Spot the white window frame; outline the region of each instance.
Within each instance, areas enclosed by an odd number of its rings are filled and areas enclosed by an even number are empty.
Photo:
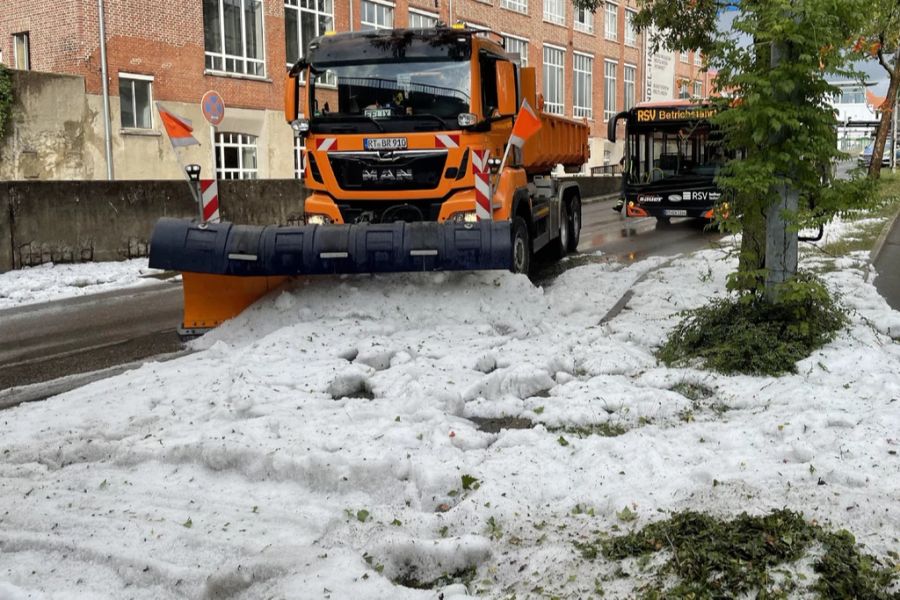
[[[507,52],[511,52],[510,47],[506,44],[506,40],[514,41],[521,44],[525,52],[518,52],[520,59],[520,67],[528,67],[528,51],[530,42],[527,38],[523,38],[518,36],[506,33],[500,33],[504,41],[504,47]]]
[[[563,115],[565,114],[565,72],[566,50],[564,47],[544,43],[542,51],[542,68],[544,100],[544,110],[549,113]],[[555,91],[559,95],[555,98],[551,99],[549,84],[549,68],[558,68],[558,85]],[[560,64],[548,63],[548,50],[554,52],[558,52],[560,57]]]
[[[306,40],[302,39],[302,18],[304,13],[310,14],[314,15],[316,24],[317,35],[324,35],[326,31],[318,31],[321,21],[321,17],[331,18],[331,29],[334,29],[334,0],[326,0],[332,9],[330,13],[325,10],[319,10],[319,3],[313,0],[283,0],[284,11],[292,10],[297,12],[297,27],[296,36],[298,41],[299,59],[304,57],[306,47],[310,40]],[[300,73],[300,82],[305,84],[305,73]],[[291,68],[294,63],[287,61],[286,65]],[[336,85],[336,82],[328,81],[332,85]],[[285,28],[287,21],[285,18]]]
[[[519,13],[528,15],[528,0],[500,0],[499,7],[507,9]]]
[[[149,130],[154,128],[153,108],[154,104],[153,99],[153,89],[154,77],[146,75],[123,72],[119,72],[118,76],[119,80],[120,93],[119,95],[121,100],[121,89],[123,81],[142,81],[149,84],[148,97],[148,103],[149,123],[146,128],[138,126],[136,122],[133,127],[127,127],[122,124],[122,129],[129,130],[135,129],[140,130]],[[132,87],[132,98],[134,103],[135,96],[133,84]],[[137,114],[136,102],[133,107],[134,114]],[[122,111],[120,105],[120,125],[121,123]]]
[[[638,15],[636,11],[626,8],[625,13],[625,45],[633,47],[637,47],[638,43],[638,34],[634,26],[634,18]]]
[[[217,132],[215,140],[216,164],[216,176],[218,180],[233,179],[258,179],[259,152],[258,145],[258,136],[236,132]],[[225,148],[237,148],[238,168],[225,167]],[[243,163],[245,148],[253,148],[256,158],[256,166],[252,168],[246,168]]]
[[[618,4],[611,2],[606,2],[605,8],[604,29],[604,36],[606,40],[613,41],[618,41]]]
[[[566,0],[543,0],[543,19],[544,21],[560,25],[565,25],[565,20]]]
[[[30,45],[30,32],[25,31],[12,34],[13,42],[13,55],[14,67],[19,70],[31,70]],[[24,50],[22,64],[20,64],[20,57],[19,46],[22,45]]]
[[[693,81],[693,96],[696,98],[703,98],[703,81]]]
[[[439,14],[428,12],[410,7],[408,11],[408,24],[409,28],[430,28],[435,26],[439,20]],[[422,26],[423,25],[413,25],[412,20],[413,16],[423,19],[427,19],[431,21],[431,24]]]
[[[694,53],[694,65],[699,67],[703,64],[701,52],[699,50],[695,50]]]
[[[689,80],[681,80],[679,83],[678,95],[678,99],[685,99],[690,97]]]
[[[603,120],[608,121],[614,117],[617,111],[616,106],[616,95],[617,91],[616,86],[617,77],[618,61],[610,59],[604,59],[604,115]],[[612,66],[612,77],[609,76],[609,67]]]
[[[590,10],[582,8],[576,8],[574,11],[573,26],[575,30],[590,34],[594,34],[594,15]]]
[[[680,62],[685,64],[689,64],[689,56],[688,52],[680,52],[680,57],[679,55]]]
[[[573,116],[577,118],[583,117],[593,121],[592,101],[593,99],[593,71],[594,55],[585,52],[573,51]],[[588,60],[587,69],[579,69],[579,61]],[[581,85],[585,85],[586,90],[579,90]],[[579,98],[579,91],[581,91],[582,98]],[[583,98],[586,102],[580,103]]]
[[[625,62],[623,70],[623,79],[624,103],[623,110],[630,110],[637,102],[636,94],[637,86],[637,66]],[[629,79],[629,74],[631,75],[631,79]]]
[[[221,46],[218,51],[211,51],[205,48],[205,66],[207,71],[214,73],[225,73],[254,78],[266,78],[266,48],[265,7],[262,0],[241,0],[241,43],[243,55],[239,56],[227,54],[225,50],[225,29],[224,6],[222,0],[216,0],[219,14],[220,38]],[[245,19],[247,3],[257,2],[260,7],[260,36],[261,58],[251,58],[247,56],[246,24]],[[233,61],[235,66],[233,70],[228,68],[228,61]],[[248,68],[252,66],[257,67],[251,72]],[[221,61],[218,66],[216,61]],[[202,26],[206,27],[205,21]]]
[[[360,0],[360,29],[366,30],[393,29],[395,20],[394,17],[395,8],[395,3],[378,0]],[[376,7],[380,6],[385,9],[384,14],[390,16],[390,23],[379,23],[375,21],[368,21],[364,20],[364,12],[363,8],[367,3]],[[376,20],[378,17],[378,13],[376,9]]]

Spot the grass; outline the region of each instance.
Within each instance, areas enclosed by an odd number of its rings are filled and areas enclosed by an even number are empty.
[[[644,571],[649,564],[649,582],[638,585],[637,597],[645,599],[711,599],[743,596],[761,598],[787,598],[803,592],[825,600],[845,598],[864,598],[874,600],[897,600],[900,596],[892,587],[900,572],[873,556],[862,554],[852,535],[846,531],[830,531],[792,511],[784,509],[753,517],[745,513],[729,521],[691,511],[678,513],[629,534],[576,544],[583,557],[592,560],[602,557],[611,561],[637,560],[634,564]],[[628,576],[624,562],[616,571],[624,576]],[[804,573],[804,562],[811,567],[813,573]]]
[[[852,236],[827,244],[818,247],[821,252],[834,257],[844,256],[852,252],[871,250],[889,221],[900,209],[900,174],[891,174],[889,170],[882,173],[877,193],[879,198],[872,210],[858,211],[842,216],[845,221],[860,221],[866,219],[873,219],[877,222],[866,223],[859,225]]]

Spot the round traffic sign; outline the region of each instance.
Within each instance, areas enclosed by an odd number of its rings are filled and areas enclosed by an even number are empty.
[[[225,110],[225,104],[221,95],[217,92],[210,90],[205,93],[201,100],[201,104],[203,116],[211,125],[216,126],[220,124],[224,118]]]

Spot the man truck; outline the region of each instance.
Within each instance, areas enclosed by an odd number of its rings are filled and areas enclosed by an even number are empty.
[[[535,87],[535,68],[519,66],[517,58],[480,30],[443,26],[432,29],[398,29],[329,34],[312,40],[303,59],[288,72],[285,90],[285,117],[306,149],[304,225],[264,227],[163,218],[156,225],[151,241],[150,266],[182,272],[185,294],[184,334],[197,334],[233,316],[289,276],[312,274],[497,269],[528,273],[533,253],[543,250],[559,257],[577,248],[581,225],[581,194],[576,181],[552,176],[559,164],[567,171],[579,170],[589,157],[587,122],[545,113]],[[523,144],[513,131],[520,111],[528,107],[537,129]]]

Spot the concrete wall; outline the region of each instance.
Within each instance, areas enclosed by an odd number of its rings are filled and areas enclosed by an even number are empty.
[[[147,255],[150,236],[155,222],[161,216],[192,217],[198,213],[185,181],[49,182],[0,182],[0,272],[50,262],[71,262],[116,260]],[[302,212],[304,188],[297,180],[266,180],[262,181],[219,181],[220,206],[224,218],[250,224],[295,223]]]
[[[79,76],[13,70],[14,101],[12,122],[7,137],[0,141],[0,181],[29,180],[52,181],[79,180],[106,180],[107,172],[103,120],[102,96],[85,93],[85,80]],[[201,144],[173,150],[154,104],[151,129],[122,129],[119,97],[113,94],[110,98],[111,130],[114,178],[118,180],[183,179],[182,164],[195,163],[201,165],[205,177],[212,177],[215,168],[211,128],[203,118],[199,102],[163,102],[165,108],[193,123],[195,137]],[[288,179],[294,177],[294,137],[281,112],[274,110],[255,110],[228,107],[225,119],[218,128],[219,132],[248,134],[257,137],[258,178]]]
[[[601,176],[593,177],[577,176],[572,178],[578,182],[581,189],[582,198],[587,198],[614,194],[620,192],[622,188],[622,180],[621,176]]]

